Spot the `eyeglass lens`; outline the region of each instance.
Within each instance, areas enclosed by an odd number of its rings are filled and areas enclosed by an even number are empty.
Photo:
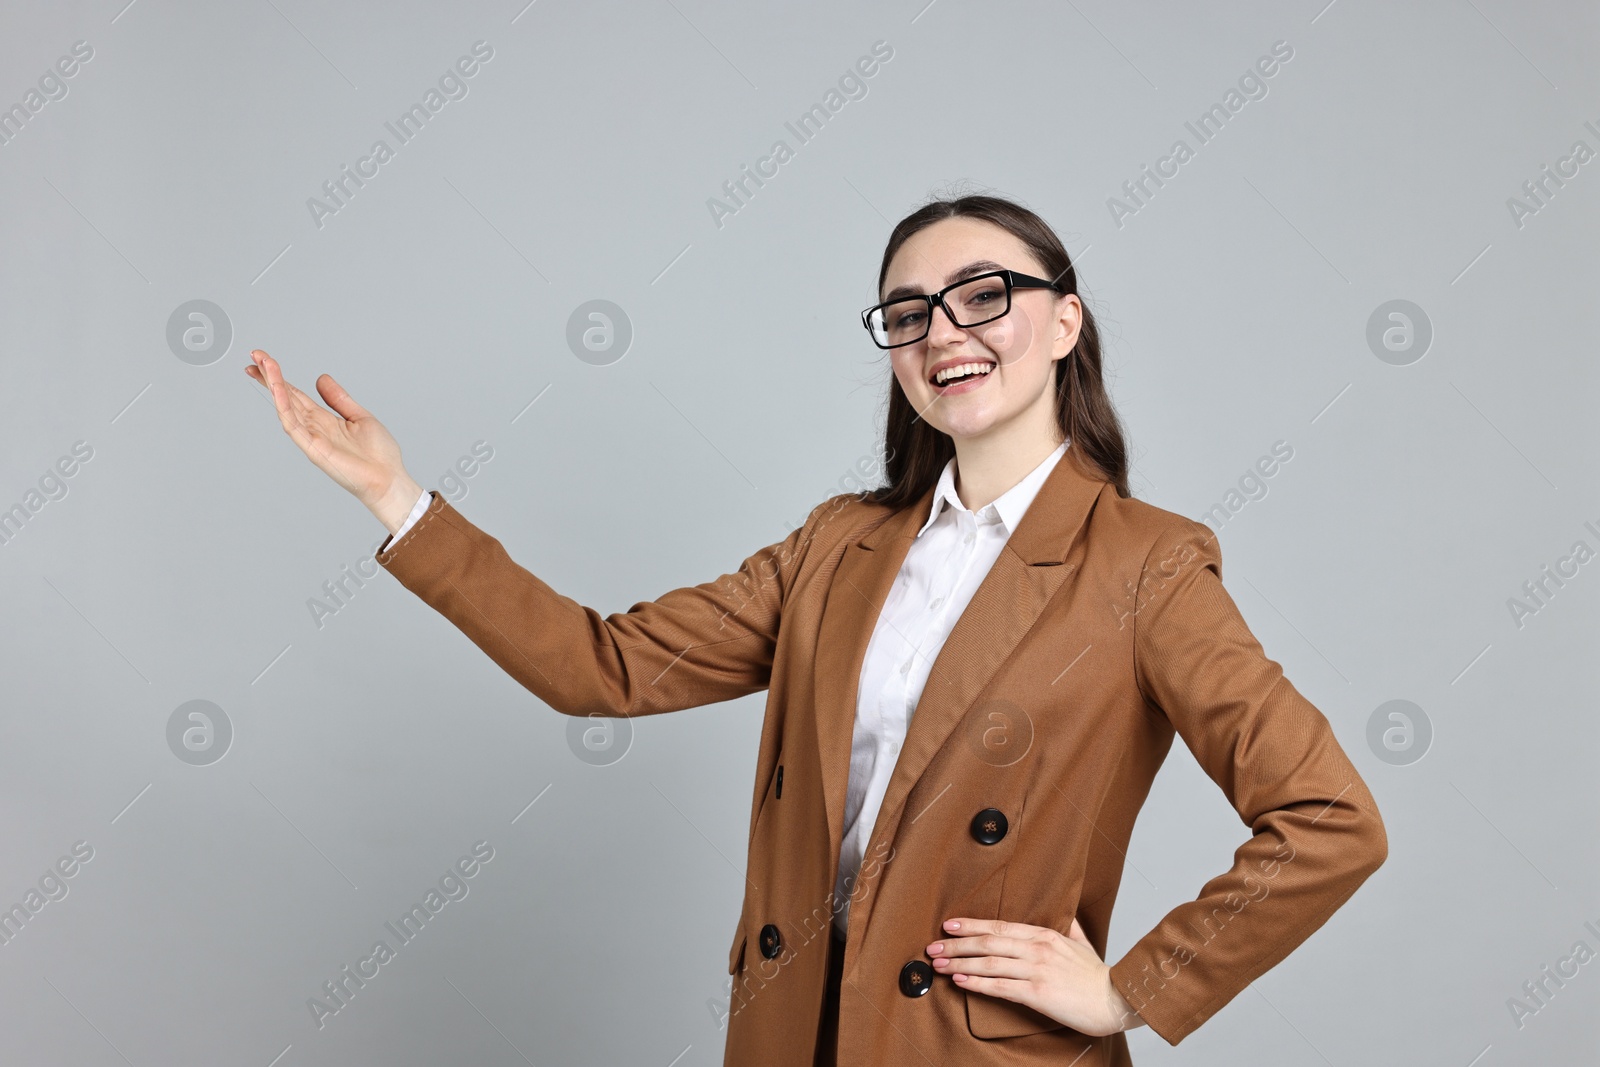
[[[991,276],[974,279],[947,292],[943,299],[957,326],[966,327],[981,324],[1006,314],[1009,309],[1009,293],[1002,277]],[[930,330],[931,302],[927,297],[911,297],[873,309],[868,320],[873,337],[880,346],[895,346],[919,340]]]

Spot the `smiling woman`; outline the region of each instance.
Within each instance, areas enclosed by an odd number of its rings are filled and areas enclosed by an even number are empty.
[[[1146,1024],[1169,1044],[1181,1041],[1319,928],[1385,859],[1388,841],[1374,799],[1322,716],[1266,655],[1221,583],[1221,551],[1207,526],[1130,497],[1125,439],[1102,380],[1100,343],[1065,247],[1037,214],[999,197],[938,199],[904,218],[891,233],[864,326],[891,363],[882,451],[887,486],[831,495],[783,540],[754,552],[733,572],[606,616],[554,591],[438,493],[420,490],[385,428],[326,374],[316,384],[331,413],[283,381],[276,362],[258,349],[247,372],[271,388],[282,426],[310,460],[357,496],[392,533],[375,559],[561,715],[628,717],[668,712],[768,691],[752,795],[744,899],[728,950],[727,1064],[787,1067],[919,1063],[1128,1067],[1127,1028]],[[1179,735],[1251,833],[1220,872],[1178,903],[1113,964],[1104,955],[1134,822],[1173,741]]]

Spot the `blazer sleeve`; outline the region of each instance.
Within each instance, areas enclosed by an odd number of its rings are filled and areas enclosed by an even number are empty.
[[[1157,1034],[1174,1046],[1318,929],[1386,859],[1387,836],[1374,799],[1319,710],[1290,684],[1279,664],[1266,656],[1222,584],[1220,548],[1210,528],[1185,518],[1160,534],[1142,566],[1139,606],[1134,616],[1135,674],[1146,701],[1163,713],[1254,835],[1235,851],[1231,868],[1205,883],[1197,898],[1173,909],[1110,969],[1114,986]]]
[[[629,611],[605,616],[559,593],[510,558],[499,541],[471,523],[435,492],[424,516],[398,540],[382,545],[374,558],[402,584],[444,616],[517,681],[557,711],[571,715],[632,716],[659,713],[728,700],[768,688],[783,607],[823,504],[786,538],[749,556],[736,571],[699,585],[671,590],[654,601],[637,603]]]

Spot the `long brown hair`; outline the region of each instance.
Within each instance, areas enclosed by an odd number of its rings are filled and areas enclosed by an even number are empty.
[[[1094,316],[1085,304],[1076,345],[1067,356],[1055,362],[1056,414],[1061,433],[1071,442],[1069,449],[1097,476],[1111,483],[1120,497],[1129,497],[1126,447],[1123,430],[1103,383],[1101,344]],[[880,294],[892,258],[908,238],[934,222],[953,217],[977,218],[1001,227],[1021,240],[1044,267],[1043,277],[1055,279],[1064,293],[1077,293],[1076,272],[1069,254],[1050,226],[1034,212],[1009,200],[987,194],[936,198],[901,220],[891,233],[883,255],[878,284]],[[951,438],[919,417],[891,372],[889,404],[882,452],[889,484],[866,492],[865,499],[898,509],[916,502],[937,480],[947,461],[956,454]]]

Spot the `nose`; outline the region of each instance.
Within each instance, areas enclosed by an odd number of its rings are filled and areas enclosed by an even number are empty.
[[[965,329],[957,326],[942,300],[934,305],[930,313],[929,330],[927,340],[930,345],[947,344],[957,337],[964,337]]]

